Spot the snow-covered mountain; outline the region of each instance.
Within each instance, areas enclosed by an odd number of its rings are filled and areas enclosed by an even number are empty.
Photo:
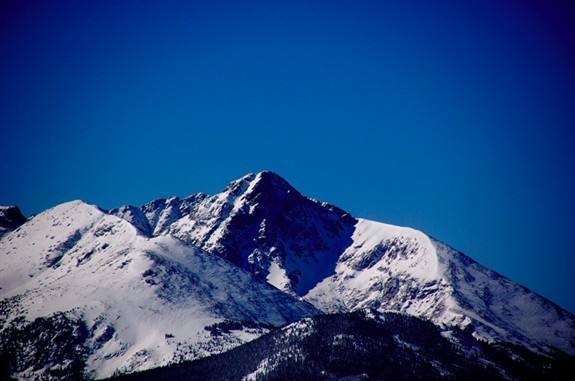
[[[575,355],[575,316],[550,301],[486,268],[461,253],[417,230],[356,218],[334,206],[305,197],[274,172],[265,172],[248,175],[231,183],[222,193],[212,196],[197,194],[185,199],[173,198],[153,201],[139,208],[128,206],[112,212],[130,221],[152,236],[171,235],[229,260],[282,290],[300,296],[325,312],[347,312],[367,307],[383,311],[398,311],[429,319],[437,324],[472,330],[477,337],[490,341],[511,341],[545,352],[557,348]]]
[[[270,328],[323,312],[352,312],[368,308],[380,312],[394,311],[420,317],[440,326],[445,336],[460,329],[486,341],[515,343],[543,353],[551,353],[557,349],[575,355],[575,316],[548,300],[486,268],[461,253],[419,231],[356,218],[335,206],[305,197],[275,173],[262,171],[231,182],[223,192],[211,196],[200,193],[184,198],[159,199],[140,206],[124,206],[107,212],[79,201],[63,204],[37,215],[0,239],[0,353],[10,354],[11,372],[26,378],[83,374],[104,378],[116,372],[130,372],[224,351],[268,332]]]
[[[218,256],[211,255],[167,235],[150,239],[142,235],[128,222],[79,200],[60,205],[39,215],[0,240],[0,321],[5,345],[14,345],[15,338],[33,329],[34,324],[65,320],[79,340],[69,354],[57,354],[62,348],[52,348],[55,352],[48,359],[40,357],[40,351],[50,351],[50,348],[40,348],[35,338],[28,337],[11,350],[20,355],[15,373],[24,378],[35,379],[48,374],[58,378],[58,369],[74,363],[79,352],[86,365],[85,373],[99,378],[122,372],[145,369],[182,359],[194,358],[223,351],[252,339],[268,331],[270,325],[280,325],[317,313],[312,306],[291,297]],[[227,322],[234,321],[238,327],[226,335],[213,335],[204,328]],[[58,339],[58,329],[45,329],[42,334]]]
[[[356,220],[345,212],[331,205],[313,200],[302,195],[282,178],[271,172],[263,172],[256,174],[250,174],[230,183],[222,193],[210,196],[199,193],[185,199],[173,198],[155,200],[141,207],[125,206],[111,212],[129,221],[149,236],[170,235],[227,259],[238,266],[251,272],[282,290],[302,296],[325,277],[332,274],[340,254],[352,243],[351,238]]]

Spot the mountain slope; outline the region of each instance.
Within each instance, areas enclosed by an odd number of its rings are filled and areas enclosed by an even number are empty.
[[[357,311],[353,313],[320,316],[304,319],[222,354],[199,360],[119,377],[117,381],[177,380],[175,379],[268,381],[276,380],[501,380],[568,379],[569,375],[575,368],[568,358],[552,359],[512,346],[495,346],[477,341],[463,331],[452,332],[452,340],[446,339],[439,328],[428,322],[411,316],[391,313],[379,314],[372,311]]]
[[[83,202],[73,202],[60,205],[37,216],[0,240],[0,297],[2,301],[0,308],[0,352],[17,352],[21,356],[12,359],[12,371],[27,379],[50,375],[58,378],[59,369],[85,362],[85,373],[99,378],[109,376],[114,372],[140,370],[187,358],[194,358],[223,351],[267,332],[270,325],[280,325],[317,313],[314,308],[256,279],[250,274],[219,257],[207,254],[170,236],[148,239],[129,223]],[[70,343],[70,353],[62,354],[59,346],[41,348],[38,338],[28,336],[35,326],[47,327],[44,334]],[[227,321],[237,322],[234,330],[215,336],[206,328]],[[76,339],[59,335],[58,326],[66,326]],[[48,358],[40,356],[40,351],[54,351]]]
[[[320,309],[329,312],[353,311],[364,308],[374,308],[380,311],[398,311],[429,319],[438,324],[472,330],[475,336],[484,340],[513,342],[543,351],[552,351],[556,348],[575,354],[575,316],[546,299],[486,268],[464,255],[419,231],[360,219],[353,236],[354,243],[343,253],[338,262],[335,274],[325,279],[307,294],[305,298]]]

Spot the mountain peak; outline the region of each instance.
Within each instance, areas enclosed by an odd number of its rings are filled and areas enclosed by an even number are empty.
[[[250,173],[238,179],[231,182],[226,189],[226,191],[249,194],[252,193],[258,194],[259,193],[269,193],[282,194],[294,192],[299,195],[299,192],[283,178],[275,172],[266,170],[255,173]]]
[[[257,173],[256,178],[257,184],[261,187],[265,189],[269,189],[285,191],[295,191],[295,188],[290,184],[282,177],[274,172],[270,171],[264,171]]]

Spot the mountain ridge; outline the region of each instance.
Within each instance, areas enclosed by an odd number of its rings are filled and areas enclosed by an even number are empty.
[[[61,204],[35,216],[0,238],[0,353],[11,355],[11,372],[24,378],[55,377],[59,374],[81,374],[101,378],[120,372],[132,372],[224,352],[267,333],[274,327],[325,313],[353,313],[367,308],[378,313],[395,312],[413,316],[436,325],[449,340],[458,329],[489,343],[511,343],[551,357],[558,350],[575,355],[575,316],[549,300],[483,266],[471,258],[418,230],[357,218],[335,206],[306,197],[277,174],[267,171],[247,175],[230,183],[222,192],[212,195],[197,193],[184,198],[172,197],[154,200],[140,206],[127,205],[107,211],[79,200]],[[46,326],[46,334],[61,338],[70,352],[48,351],[49,357],[42,356],[42,342],[26,333]],[[61,327],[68,335],[62,339],[55,327]]]

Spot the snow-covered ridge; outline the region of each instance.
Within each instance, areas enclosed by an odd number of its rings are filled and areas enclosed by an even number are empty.
[[[417,230],[360,219],[353,235],[353,242],[340,257],[335,274],[325,279],[306,295],[305,299],[326,312],[354,311],[365,308],[374,308],[380,311],[397,311],[428,319],[445,327],[454,326],[471,329],[476,337],[489,341],[506,341],[518,343],[540,351],[548,351],[558,348],[569,353],[575,353],[575,316],[546,299],[486,268],[459,252]]]

